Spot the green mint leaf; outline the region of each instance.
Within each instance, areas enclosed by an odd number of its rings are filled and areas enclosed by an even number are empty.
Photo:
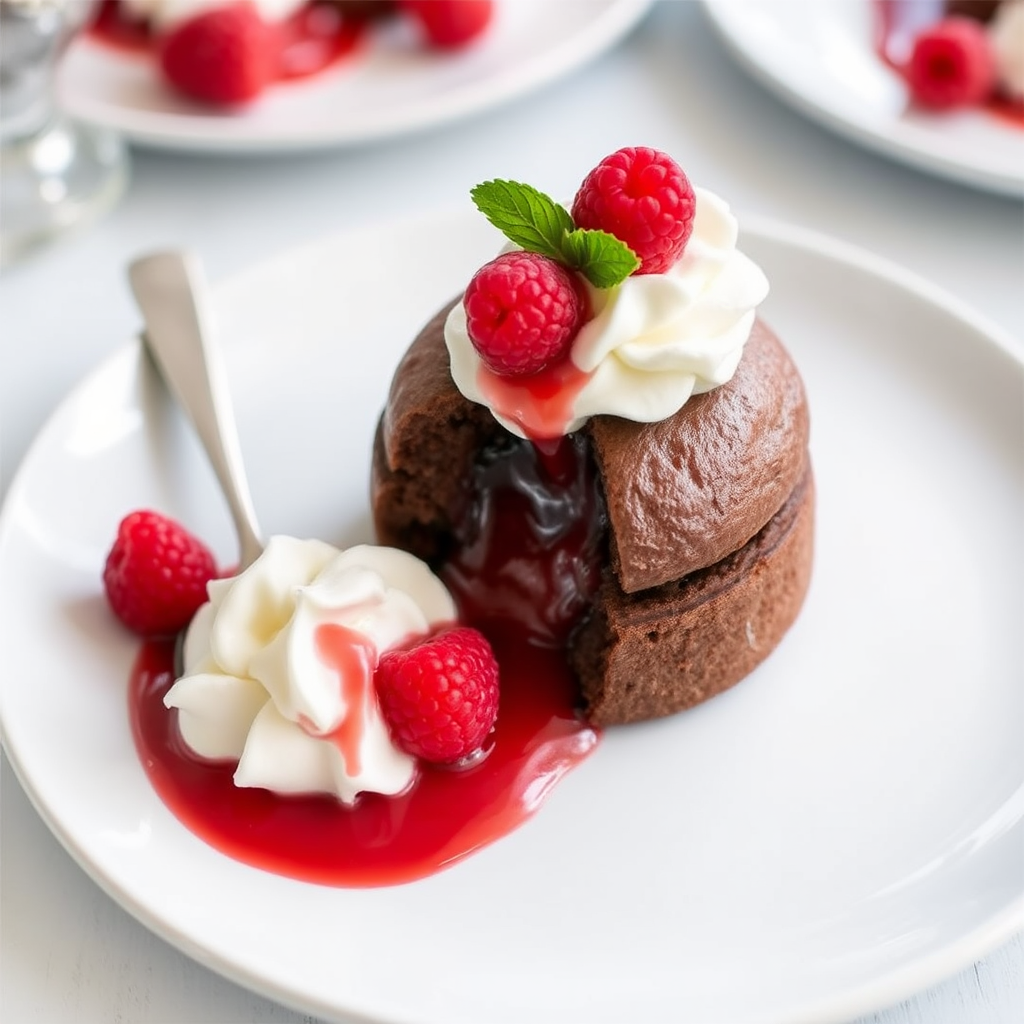
[[[563,239],[562,251],[564,261],[584,275],[590,283],[599,288],[610,288],[619,284],[634,272],[640,265],[640,261],[629,247],[619,239],[607,232],[589,229],[578,229],[568,232]]]
[[[511,241],[525,249],[564,262],[563,238],[575,229],[572,219],[567,210],[548,196],[529,185],[509,180],[492,180],[476,186],[470,192],[476,206],[492,224],[505,234]]]

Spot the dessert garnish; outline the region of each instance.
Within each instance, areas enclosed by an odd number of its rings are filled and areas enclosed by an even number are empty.
[[[915,39],[905,71],[906,80],[914,100],[923,106],[938,110],[979,104],[991,94],[996,84],[996,64],[986,30],[980,23],[965,17],[948,17],[921,31]]]
[[[483,745],[497,718],[499,699],[499,668],[491,646],[478,630],[457,626],[428,637],[411,647],[390,649],[380,657],[375,677],[378,698],[397,744],[408,753],[431,763],[446,764],[472,763],[484,754]]]
[[[585,177],[569,210],[532,186],[507,180],[487,181],[471,190],[475,205],[516,247],[482,267],[451,312],[444,330],[454,382],[467,399],[488,406],[502,425],[515,435],[545,442],[575,432],[594,414],[616,415],[640,422],[656,422],[673,415],[690,397],[725,383],[733,374],[754,321],[755,309],[769,290],[763,273],[736,248],[737,225],[726,204],[707,190],[695,189],[677,163],[664,153],[645,147],[626,147],[605,158]]]
[[[611,154],[585,175],[573,201],[563,206],[530,185],[490,180],[472,191],[477,206],[509,240],[502,253],[422,327],[396,369],[374,440],[371,491],[377,537],[426,559],[453,593],[461,618],[491,638],[512,637],[512,650],[552,650],[572,669],[577,704],[588,722],[614,726],[676,714],[713,697],[748,676],[775,648],[797,617],[809,584],[813,553],[814,487],[809,448],[809,410],[800,374],[781,341],[756,311],[769,290],[763,272],[738,249],[738,225],[725,201],[691,183],[673,159],[654,149],[630,147]],[[506,676],[505,647],[496,647],[503,674],[501,719],[519,686]]]
[[[926,3],[921,0],[876,0],[879,23],[877,47],[879,54],[905,81],[912,103],[923,110],[937,113],[975,108],[986,108],[1008,123],[1024,125],[1024,0],[997,0],[988,3],[977,0],[948,0],[945,4]]]
[[[209,579],[206,601],[191,619],[182,648],[183,673],[175,666],[175,639],[150,638],[143,646],[129,682],[130,719],[139,757],[156,791],[183,822],[218,849],[249,863],[300,878],[338,885],[394,884],[435,872],[515,829],[536,811],[552,784],[593,749],[597,732],[575,715],[568,670],[551,654],[508,646],[500,653],[477,630],[458,625],[454,602],[441,580],[417,556],[385,546],[361,545],[341,551],[326,542],[278,536],[264,544],[252,510],[204,287],[200,263],[188,253],[166,252],[133,260],[128,273],[147,326],[141,337],[154,365],[192,422],[221,484],[238,535],[241,570],[233,577]],[[170,580],[179,547],[164,544],[152,569]],[[499,663],[517,684],[498,712]]]
[[[208,602],[198,611],[186,637],[184,673],[164,697],[165,705],[178,709],[182,739],[198,757],[236,761],[235,785],[261,787],[281,793],[329,793],[350,805],[361,792],[397,794],[409,787],[416,774],[415,758],[447,763],[473,757],[493,727],[498,706],[498,670],[485,638],[471,629],[448,630],[457,618],[454,603],[441,581],[418,558],[390,548],[361,545],[341,551],[322,541],[273,536],[259,559],[237,577],[211,582]]]
[[[343,0],[103,0],[93,34],[116,45],[153,52],[165,81],[182,95],[218,107],[232,108],[251,103],[276,82],[314,75],[352,52],[373,22],[402,18],[415,26],[416,45],[449,52],[465,47],[481,37],[493,20],[494,0]]]
[[[442,49],[458,49],[474,41],[486,30],[494,16],[494,0],[398,0],[398,7],[412,16],[430,45]]]
[[[172,635],[185,628],[201,605],[205,603],[207,583],[218,575],[213,555],[207,546],[175,520],[151,510],[138,510],[124,517],[119,525],[115,541],[107,557],[103,574],[103,583],[108,602],[117,617],[130,629],[142,636]]]
[[[656,150],[630,147],[609,156],[586,177],[570,210],[531,187],[498,179],[474,189],[474,200],[512,243],[426,331],[428,360],[412,353],[407,365],[430,379],[393,390],[375,453],[374,518],[385,544],[338,549],[319,541],[275,537],[237,577],[208,581],[208,598],[188,627],[183,674],[173,680],[168,645],[144,647],[131,682],[132,723],[140,756],[157,791],[182,820],[220,849],[256,865],[331,884],[389,884],[430,874],[514,829],[533,813],[554,782],[591,752],[599,736],[591,721],[614,724],[675,713],[736,683],[769,653],[797,614],[809,577],[813,499],[803,387],[780,343],[762,323],[740,365],[767,284],[760,270],[736,248],[737,225],[724,201],[690,184],[673,160]],[[386,464],[389,433],[401,430],[407,462]],[[396,394],[427,405],[411,414],[390,407]],[[635,488],[623,529],[623,489]],[[718,391],[682,410],[693,394]],[[392,514],[405,524],[390,535]]]
[[[265,19],[254,4],[243,2],[216,6],[199,11],[182,21],[174,23],[160,36],[159,51],[160,66],[167,81],[186,95],[215,104],[231,105],[245,103],[256,98],[277,77],[279,50],[278,36],[271,22]]]

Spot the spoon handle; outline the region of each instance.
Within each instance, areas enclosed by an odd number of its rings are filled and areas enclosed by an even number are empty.
[[[203,445],[224,494],[238,535],[240,550],[240,569],[244,569],[260,556],[263,547],[242,462],[240,446],[219,348],[214,341],[204,301],[207,286],[199,259],[191,253],[170,251],[137,258],[128,267],[129,282],[146,324],[141,338],[169,389],[185,411]]]

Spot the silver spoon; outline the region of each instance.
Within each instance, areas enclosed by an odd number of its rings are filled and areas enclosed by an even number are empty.
[[[220,350],[215,341],[206,307],[207,284],[199,259],[190,252],[168,251],[140,257],[129,264],[128,277],[146,326],[141,338],[163,380],[189,418],[205,450],[227,502],[238,537],[240,554],[239,572],[246,568],[262,554],[263,546],[243,466],[238,436]]]

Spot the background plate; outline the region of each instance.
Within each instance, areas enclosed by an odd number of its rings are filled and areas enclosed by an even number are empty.
[[[482,112],[567,74],[613,45],[637,23],[650,6],[650,0],[507,0],[498,4],[495,22],[480,43],[458,54],[430,52],[420,47],[409,24],[374,26],[369,46],[354,58],[309,79],[275,86],[243,113],[215,112],[179,97],[159,80],[158,71],[146,56],[122,52],[85,36],[75,41],[61,67],[58,84],[61,103],[74,117],[119,131],[135,143],[152,147],[213,152],[295,151],[364,143],[431,128]]]
[[[96,370],[56,411],[24,460],[0,517],[0,621],[6,625],[0,713],[8,756],[36,808],[71,853],[110,895],[166,940],[234,980],[308,1012],[411,1024],[674,1022],[689,1024],[839,1021],[893,1002],[982,956],[1024,923],[1024,762],[1019,624],[1024,620],[1024,472],[1020,454],[1024,369],[995,332],[915,278],[861,253],[787,228],[749,223],[742,246],[766,268],[774,288],[763,310],[796,355],[810,394],[820,514],[815,575],[804,613],[775,654],[743,684],[682,717],[608,732],[596,753],[562,783],[536,818],[511,836],[432,879],[398,888],[359,891],[315,887],[263,873],[225,858],[188,833],[154,796],[135,754],[125,716],[125,681],[137,646],[110,618],[100,593],[100,571],[119,516],[140,505],[166,509],[212,542],[222,561],[234,557],[228,518],[198,447],[131,344]],[[215,296],[256,504],[266,531],[320,536],[342,544],[369,536],[366,496],[370,441],[394,365],[418,327],[499,245],[495,232],[476,212],[345,234],[287,254],[219,286]]]
[[[899,77],[877,57],[873,47],[873,12],[870,0],[821,0],[798,2],[791,0],[705,0],[705,10],[733,55],[758,80],[798,110],[863,145],[925,171],[994,192],[1016,196],[1024,194],[1024,128],[1005,123],[985,111],[932,114],[908,108],[906,89]]]

